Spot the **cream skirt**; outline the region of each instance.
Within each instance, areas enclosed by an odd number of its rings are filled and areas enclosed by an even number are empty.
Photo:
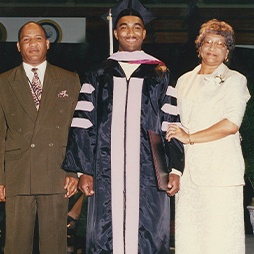
[[[181,189],[176,196],[175,241],[176,254],[245,254],[245,248],[244,217],[243,212],[243,186],[223,187],[204,187],[197,186],[192,183],[188,169],[186,169],[181,179]]]

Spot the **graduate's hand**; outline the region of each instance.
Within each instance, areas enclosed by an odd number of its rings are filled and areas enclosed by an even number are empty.
[[[65,195],[65,198],[69,198],[78,192],[77,189],[78,179],[73,177],[67,177],[66,176],[65,181],[64,189],[67,191]]]
[[[176,174],[171,174],[170,173],[169,178],[168,187],[170,189],[165,192],[170,196],[173,196],[179,191],[180,187],[180,176]]]
[[[86,174],[83,174],[82,176],[81,174],[78,185],[78,189],[84,193],[86,197],[87,196],[91,196],[94,195],[93,178],[94,177]]]
[[[4,185],[0,185],[0,202],[5,202],[6,201],[5,192],[5,186]]]

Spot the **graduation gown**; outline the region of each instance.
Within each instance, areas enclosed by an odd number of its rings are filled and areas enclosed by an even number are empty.
[[[169,86],[169,71],[160,72],[155,70],[159,62],[154,58],[142,52],[120,52],[116,53],[89,72],[82,87],[72,123],[65,159],[63,163],[63,168],[68,171],[81,172],[93,176],[95,194],[89,198],[88,211],[87,240],[87,253],[111,253],[118,254],[153,253],[160,254],[169,253],[170,245],[170,200],[164,191],[158,191],[157,184],[147,130],[152,130],[164,136],[162,125],[166,131],[168,122],[179,122],[179,117],[176,102],[175,90]],[[166,149],[168,153],[169,169],[174,168],[183,171],[183,145],[174,139],[171,143],[166,142]],[[145,60],[146,64],[141,64],[132,74],[128,81],[118,61],[141,60]]]

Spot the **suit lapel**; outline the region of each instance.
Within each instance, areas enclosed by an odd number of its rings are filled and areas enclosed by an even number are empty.
[[[215,76],[218,75],[222,77],[224,80],[225,78],[225,77],[229,69],[223,62],[219,67],[215,70],[213,75]]]
[[[23,108],[28,114],[35,123],[37,116],[37,111],[33,100],[32,95],[28,82],[28,80],[22,65],[20,65],[15,72],[13,77],[10,77],[9,82],[18,101]]]
[[[47,63],[43,85],[43,90],[42,95],[39,112],[38,113],[39,115],[37,116],[41,119],[45,118],[47,116],[48,112],[53,106],[57,98],[57,91],[59,84],[59,79],[58,81],[54,72],[54,69],[51,64]]]

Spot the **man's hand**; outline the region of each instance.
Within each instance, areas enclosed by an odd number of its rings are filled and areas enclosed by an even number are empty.
[[[79,190],[81,190],[85,195],[86,196],[90,196],[94,195],[93,178],[94,177],[86,174],[83,174],[82,176],[81,174],[78,185]]]
[[[171,174],[169,175],[169,179],[168,186],[169,190],[165,192],[170,196],[173,196],[179,191],[180,187],[180,176],[179,176],[176,174]]]
[[[73,177],[66,177],[65,182],[64,189],[68,190],[67,191],[65,195],[65,198],[69,198],[78,192],[77,189],[78,179]]]
[[[5,186],[4,185],[0,185],[0,202],[5,202],[6,201],[5,192]]]

